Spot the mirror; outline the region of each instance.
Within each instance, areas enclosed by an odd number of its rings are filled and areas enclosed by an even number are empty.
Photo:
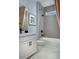
[[[36,16],[34,15],[30,12],[28,10],[25,6],[20,6],[19,9],[19,32],[20,34],[25,33],[36,33]]]

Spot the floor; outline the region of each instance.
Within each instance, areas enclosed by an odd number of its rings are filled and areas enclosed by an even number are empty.
[[[49,38],[43,38],[44,44],[45,45],[41,44],[43,45],[38,45],[38,52],[35,54],[30,58],[28,59],[60,59],[60,40],[59,39]]]

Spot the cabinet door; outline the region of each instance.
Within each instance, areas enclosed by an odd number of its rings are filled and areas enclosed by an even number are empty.
[[[19,48],[19,59],[26,59],[28,54],[28,50],[29,46],[28,47],[28,42],[24,42],[19,44],[20,45]]]
[[[34,39],[29,39],[28,41],[22,42],[19,44],[19,59],[25,59],[30,56],[37,51],[36,44],[36,40]]]
[[[34,39],[32,39],[28,41],[29,51],[29,53],[36,50],[37,49],[36,46],[36,40]]]
[[[30,37],[26,37],[20,38],[19,49],[19,59],[25,59],[30,56],[37,51],[36,44],[36,36],[28,36]]]

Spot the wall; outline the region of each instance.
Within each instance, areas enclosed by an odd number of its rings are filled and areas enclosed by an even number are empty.
[[[42,5],[38,2],[38,34],[39,32],[38,36],[41,37],[41,30],[44,30],[44,17],[42,16],[44,13],[44,9]]]
[[[44,33],[46,37],[57,38],[61,37],[60,36],[59,30],[56,18],[56,15],[51,15],[53,16],[44,16]]]
[[[43,7],[39,2],[38,4],[38,24],[39,26],[38,27],[39,37],[41,37],[41,32],[39,31],[43,30],[45,35],[45,36],[53,38],[59,38],[60,37],[59,28],[57,22],[56,16],[54,15],[56,14],[55,12],[53,16],[53,13],[52,16],[45,16],[45,12],[55,11],[54,6],[53,7],[51,6],[43,8]],[[44,16],[41,15],[44,14]]]
[[[36,0],[19,0],[19,4],[20,6],[24,5],[28,10],[30,12],[35,15],[36,15]]]
[[[44,8],[45,13],[46,12],[55,11],[55,6],[53,5],[50,6]]]
[[[29,10],[27,11],[34,15],[36,16],[37,12],[36,14],[36,0],[19,0],[19,4],[20,6],[24,6]],[[28,25],[28,31],[31,32],[36,32],[36,26],[32,26]],[[27,30],[27,26],[25,29]]]
[[[45,7],[44,10],[45,12],[43,13],[49,12],[47,16],[45,13],[44,20],[44,33],[46,37],[56,38],[60,38],[60,32],[57,21],[56,13],[55,6],[53,5],[51,6]]]
[[[37,23],[38,21],[37,26],[29,26],[28,30],[29,28],[29,32],[36,32],[36,27],[38,31],[38,37],[41,37],[41,32],[39,31],[44,30],[45,36],[56,38],[59,38],[60,34],[59,36],[60,33],[59,32],[58,24],[57,23],[56,16],[43,16],[41,15],[45,13],[43,6],[38,2],[37,6],[36,3],[36,1],[34,0],[20,0],[20,5],[24,5],[28,10],[30,12],[38,17]],[[47,12],[48,10],[47,9],[53,9],[51,7],[47,7],[46,9]],[[36,9],[36,7],[37,7],[37,8]],[[38,9],[38,10],[37,11],[37,9]],[[37,12],[39,13],[36,13]]]

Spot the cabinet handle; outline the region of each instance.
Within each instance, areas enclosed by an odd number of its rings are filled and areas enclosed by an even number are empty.
[[[29,44],[30,47],[32,45],[32,41],[30,41]]]

